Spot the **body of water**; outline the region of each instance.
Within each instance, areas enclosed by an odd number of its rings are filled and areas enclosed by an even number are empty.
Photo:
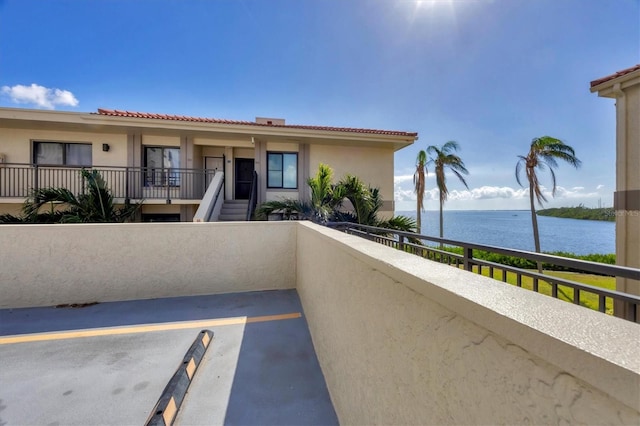
[[[444,210],[444,238],[460,241],[525,250],[534,251],[534,246],[530,212],[521,210],[511,211],[448,211]],[[604,254],[615,253],[615,222],[609,222],[559,218],[538,216],[538,222],[542,252],[564,251],[582,255],[595,253]],[[422,235],[439,237],[439,211],[428,211],[422,213]],[[399,211],[395,214],[415,217],[415,212]]]

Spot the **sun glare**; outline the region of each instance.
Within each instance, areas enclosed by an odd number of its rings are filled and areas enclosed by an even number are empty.
[[[453,0],[415,0],[416,8],[417,9],[424,7],[433,7],[444,4],[451,5],[453,2]]]
[[[437,15],[440,19],[444,17],[448,17],[455,22],[456,18],[456,7],[455,3],[462,1],[460,0],[410,0],[412,1],[402,2],[410,6],[413,3],[410,21],[411,25],[418,19],[422,19],[419,17],[431,16],[432,18]]]

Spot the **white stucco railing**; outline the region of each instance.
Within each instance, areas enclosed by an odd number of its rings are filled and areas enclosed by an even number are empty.
[[[640,421],[640,325],[569,304],[307,222],[290,222],[45,225],[0,225],[0,307],[6,308],[291,288],[297,288],[319,360],[341,424],[553,424],[557,423],[636,424]]]
[[[640,418],[640,325],[583,308],[425,259],[360,238],[308,223],[300,223],[297,234],[297,290],[301,298],[318,357],[340,422],[346,424],[637,424]]]
[[[35,306],[49,306],[62,304],[124,300],[276,289],[295,288],[295,256],[283,256],[295,247],[296,223],[194,223],[154,223],[47,225],[0,225],[0,304],[0,308]]]
[[[223,190],[224,180],[224,172],[216,172],[206,191],[204,196],[193,218],[193,222],[213,222],[217,221],[225,198],[219,196]]]

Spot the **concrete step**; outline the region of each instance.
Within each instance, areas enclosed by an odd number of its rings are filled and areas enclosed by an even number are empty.
[[[242,214],[223,214],[221,213],[218,218],[219,221],[246,221],[246,213]]]
[[[221,221],[246,221],[246,215],[248,207],[248,200],[225,200],[222,206],[218,220]]]
[[[235,204],[230,205],[226,204],[223,204],[222,209],[222,210],[235,211],[246,211],[248,207],[247,205]]]

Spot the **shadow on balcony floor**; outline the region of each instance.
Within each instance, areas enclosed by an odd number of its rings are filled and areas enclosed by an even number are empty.
[[[288,424],[338,424],[314,350],[296,290],[288,290],[103,303],[82,308],[35,308],[0,310],[0,343],[0,380],[3,384],[1,424],[142,424],[200,328],[214,331],[214,338],[201,363],[177,417],[176,424],[241,424],[245,425]]]

